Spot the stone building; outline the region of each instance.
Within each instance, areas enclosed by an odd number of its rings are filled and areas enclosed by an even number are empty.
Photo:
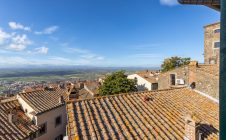
[[[211,98],[219,99],[219,66],[216,64],[200,64],[199,65],[197,61],[192,61],[189,65],[181,67],[162,73],[158,76],[158,84],[159,90],[164,89],[174,88],[181,87],[190,87],[194,89],[198,92],[202,93]]]
[[[72,91],[70,93],[69,98],[72,99],[84,99],[91,98],[99,96],[99,91],[100,83],[97,81],[82,81],[84,82],[79,82],[75,83],[73,87],[72,86]]]
[[[40,127],[39,131],[34,135],[33,134],[33,139],[38,140],[62,140],[66,133],[66,122],[67,122],[65,102],[67,99],[69,94],[67,89],[55,88],[57,89],[51,88],[43,90],[23,93],[19,93],[16,98],[17,98],[18,102],[21,106],[21,109],[25,112],[26,116],[30,118],[35,125]]]
[[[215,64],[216,65],[203,65],[199,64],[201,65],[190,65],[189,68],[189,82],[190,84],[194,82],[195,84],[195,85],[194,89],[197,91],[207,95],[214,98],[218,100],[219,98],[219,66]]]
[[[219,59],[220,43],[220,22],[215,23],[211,24],[205,26],[204,29],[205,30],[204,37],[204,60],[205,64],[219,64]]]
[[[184,67],[179,67],[166,72],[160,73],[158,77],[158,88],[159,90],[173,88],[177,87],[181,87],[188,86],[189,84],[188,79],[189,71],[189,67],[187,66],[182,66]]]

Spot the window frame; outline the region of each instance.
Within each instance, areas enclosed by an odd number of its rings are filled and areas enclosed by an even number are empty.
[[[54,140],[64,140],[63,139],[63,136],[64,138],[63,134],[58,135],[57,138],[56,136]],[[62,138],[62,139],[61,139],[61,138]]]
[[[221,28],[220,30],[220,28],[217,28],[213,29],[214,34],[216,34],[220,33]],[[216,32],[217,31],[219,32]]]
[[[218,43],[219,42],[220,45],[220,40],[217,40],[217,41],[213,41],[212,48],[215,49],[220,49],[220,47],[215,47],[215,43]]]
[[[55,118],[55,122],[54,120],[55,124],[55,127],[57,127],[62,124],[62,115],[60,115],[56,117]],[[60,123],[57,124],[57,118],[59,118],[60,117]]]
[[[45,125],[45,129],[44,133],[40,133],[41,128],[40,130],[39,128],[38,135],[39,137],[47,133],[47,122],[40,124],[39,127],[42,127],[40,126]]]
[[[170,86],[177,86],[176,85],[177,74],[175,73],[170,73],[169,76],[169,82]],[[175,78],[174,85],[172,83],[171,75],[175,75]]]

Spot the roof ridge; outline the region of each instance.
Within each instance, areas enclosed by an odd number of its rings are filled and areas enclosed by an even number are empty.
[[[220,21],[216,21],[216,22],[205,25],[204,28],[214,25],[222,23]]]
[[[165,91],[169,91],[179,89],[187,89],[187,87],[177,87],[173,88],[165,89],[158,90],[146,91],[132,92],[126,93],[122,93],[111,95],[106,95],[92,98],[82,99],[76,99],[68,100],[67,103],[76,102],[86,101],[87,99],[87,101],[97,99],[112,97],[114,97],[126,95],[136,94],[147,93],[151,93]]]
[[[1,100],[0,103],[1,104],[2,104],[15,101],[17,100],[17,98],[13,96],[13,97],[6,99]]]
[[[20,92],[19,95],[24,94],[30,94],[40,92],[47,92],[52,90],[33,90],[35,91],[27,92]],[[56,92],[60,90],[65,90],[60,88],[59,89],[53,90],[51,91],[54,92],[55,91]]]

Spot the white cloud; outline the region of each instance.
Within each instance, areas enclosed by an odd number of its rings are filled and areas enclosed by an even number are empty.
[[[7,56],[3,57],[5,56],[0,56],[0,65],[5,66],[15,65],[19,65],[28,64],[29,62],[25,59],[21,57],[14,56],[10,57]]]
[[[54,56],[55,57],[51,57],[47,60],[52,63],[52,62],[56,62],[57,60],[58,64],[60,62],[66,63],[71,62],[71,60],[67,58]]]
[[[34,65],[38,66],[39,65],[54,65],[58,66],[63,65],[76,65],[80,63],[76,62],[73,60],[67,58],[61,57],[55,57],[55,56],[44,58],[46,59],[35,59],[27,57],[10,56],[0,56],[0,67],[11,67],[11,66],[15,67],[19,66]]]
[[[65,46],[64,51],[68,53],[73,53],[77,54],[79,58],[86,61],[87,62],[91,62],[104,60],[104,57],[101,56],[93,53],[88,50],[79,48],[74,48],[66,47]]]
[[[161,54],[157,54],[145,53],[140,53],[138,54],[134,54],[129,56],[131,57],[141,59],[146,59],[159,58],[163,56]]]
[[[27,37],[24,33],[23,35],[18,35],[12,38],[11,44],[8,44],[10,45],[6,48],[14,51],[21,51],[27,48],[28,45],[32,44],[32,43]]]
[[[86,54],[88,53],[88,50],[78,48],[74,48],[66,47],[64,50],[69,53],[73,53]],[[63,44],[62,43],[62,45],[63,45]]]
[[[162,5],[166,5],[171,6],[179,4],[178,3],[178,1],[176,0],[160,0],[160,2]]]
[[[11,35],[5,32],[0,28],[0,45],[4,43],[6,39],[10,38],[11,36]]]
[[[35,48],[34,50],[36,54],[47,54],[49,49],[50,48],[45,47],[41,47],[39,48]]]
[[[43,31],[39,31],[33,32],[37,35],[48,34],[51,34],[58,30],[59,27],[57,26],[51,26],[47,28],[46,27]]]
[[[88,60],[103,60],[104,58],[104,57],[93,54],[84,54],[86,55],[81,55],[81,58]]]
[[[13,22],[9,22],[8,24],[10,28],[14,30],[18,30],[31,31],[31,28],[29,27],[27,27],[19,23]]]
[[[25,45],[17,44],[10,44],[8,47],[8,49],[16,51],[21,51],[25,49],[27,47]]]

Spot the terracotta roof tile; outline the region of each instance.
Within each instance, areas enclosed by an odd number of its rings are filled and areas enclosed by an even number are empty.
[[[38,126],[34,125],[32,121],[28,118],[22,110],[20,105],[18,101],[16,100],[12,100],[2,103],[0,103],[0,139],[3,140],[9,140],[13,139],[18,140],[23,140],[29,137],[30,135],[31,134],[39,130]],[[8,119],[8,115],[10,111],[14,113],[13,114],[16,119],[11,123]]]
[[[93,98],[93,97],[87,90],[83,88],[84,89],[79,90],[79,92],[77,94],[78,99],[82,99]]]
[[[91,93],[95,95],[98,95],[99,93],[98,88],[99,90],[100,84],[100,83],[96,81],[86,81],[84,84]]]
[[[185,124],[184,117],[188,114],[194,114],[198,120],[202,121],[199,130],[203,131],[203,136],[208,139],[217,139],[219,134],[219,118],[219,105],[205,97],[189,89],[183,88],[178,89],[174,89],[158,91],[147,92],[117,95],[84,100],[77,100],[68,102],[67,107],[69,121],[68,126],[69,138],[78,137],[82,139],[87,139],[91,138],[98,139],[167,139],[184,139],[185,133]],[[148,101],[143,100],[145,96],[149,97]]]
[[[157,80],[156,79],[159,74],[159,72],[157,71],[140,71],[136,73],[138,75],[146,80],[151,83],[157,83]]]
[[[36,114],[38,114],[52,109],[60,106],[64,104],[62,101],[60,104],[59,99],[62,95],[66,101],[68,95],[67,94],[67,89],[61,89],[59,88],[55,90],[33,91],[35,92],[25,93],[20,93],[19,96],[23,99],[34,109]]]

